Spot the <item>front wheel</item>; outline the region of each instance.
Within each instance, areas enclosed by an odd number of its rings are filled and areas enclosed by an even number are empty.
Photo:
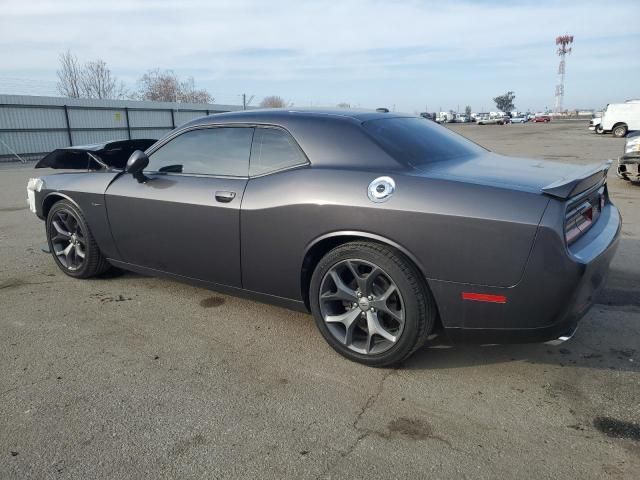
[[[396,250],[373,242],[352,242],[337,247],[325,255],[318,264],[312,276],[310,288],[310,303],[317,327],[327,342],[339,353],[353,361],[376,367],[388,366],[401,362],[422,346],[433,329],[437,313],[435,304],[420,273],[408,258]]]
[[[601,125],[597,125],[595,128],[596,135],[597,134],[603,134],[604,132],[603,127]]]
[[[104,272],[111,267],[101,253],[80,210],[72,203],[66,200],[61,200],[53,205],[47,216],[46,225],[46,231],[49,248],[55,262],[64,273],[74,278],[88,278]]]

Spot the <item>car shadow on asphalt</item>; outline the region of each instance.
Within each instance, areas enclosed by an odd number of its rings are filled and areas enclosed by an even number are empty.
[[[559,346],[553,346],[539,343],[525,344],[486,345],[452,343],[443,335],[431,341],[402,364],[402,369],[417,370],[427,370],[446,369],[519,362],[550,365],[561,367],[575,367],[627,372],[640,372],[640,336],[637,330],[631,331],[625,330],[625,324],[614,327],[592,310],[583,321],[575,336],[570,340]],[[600,300],[602,304],[593,308],[609,309],[619,307],[637,309],[638,294],[634,292],[621,292],[615,289],[606,289]],[[95,280],[144,279],[156,278],[114,268],[99,276]],[[173,285],[173,280],[163,280]],[[201,289],[205,292],[211,292],[206,289]]]
[[[592,318],[584,328],[580,328],[572,339],[558,346],[553,346],[539,343],[525,344],[492,345],[456,344],[449,343],[446,338],[439,337],[417,352],[403,364],[403,368],[431,370],[461,368],[484,365],[503,364],[517,362],[551,365],[559,367],[573,367],[628,372],[640,372],[640,348],[634,347],[640,345],[640,337],[635,333],[628,335],[619,330],[603,335],[603,329],[608,328],[599,318]]]

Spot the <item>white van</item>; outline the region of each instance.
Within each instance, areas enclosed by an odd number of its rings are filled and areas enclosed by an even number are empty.
[[[635,131],[640,130],[640,100],[629,100],[625,102],[617,104],[609,104],[603,113],[600,125],[602,132],[611,132],[616,137],[625,137],[628,131]]]

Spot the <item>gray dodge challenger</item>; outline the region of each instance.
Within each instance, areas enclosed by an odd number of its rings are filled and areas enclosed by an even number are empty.
[[[45,222],[49,249],[57,266],[68,276],[88,279],[113,267],[189,282],[203,287],[312,312],[319,330],[331,347],[349,359],[376,367],[400,363],[436,334],[443,333],[452,340],[488,343],[562,341],[570,338],[603,284],[618,243],[622,217],[609,199],[606,182],[610,162],[592,168],[497,155],[435,123],[419,117],[383,112],[315,110],[257,110],[212,115],[191,121],[157,141],[141,139],[54,150],[35,167],[71,170],[30,179],[27,190],[31,210]]]

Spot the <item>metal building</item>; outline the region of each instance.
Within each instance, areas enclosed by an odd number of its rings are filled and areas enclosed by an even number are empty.
[[[242,106],[213,104],[187,104],[162,102],[60,98],[56,97],[9,95],[0,95],[0,161],[36,160],[56,148],[104,142],[109,140],[137,138],[159,138],[174,128],[194,118],[214,113],[242,110]]]

